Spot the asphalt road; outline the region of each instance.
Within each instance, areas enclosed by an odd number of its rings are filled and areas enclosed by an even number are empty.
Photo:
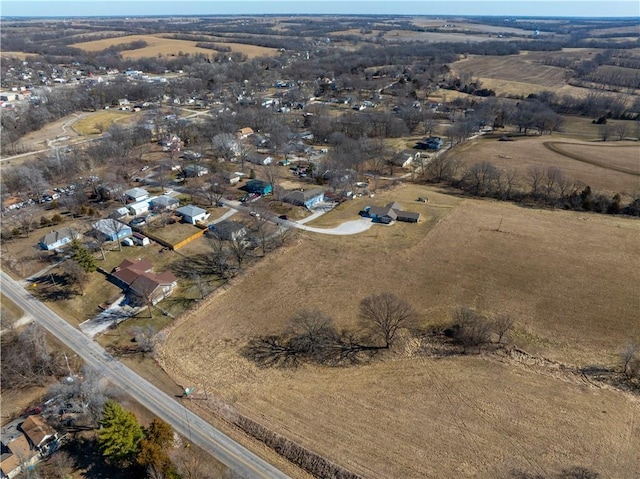
[[[190,442],[206,451],[241,477],[248,478],[264,478],[275,479],[289,477],[225,435],[179,403],[181,399],[177,399],[166,394],[114,358],[100,346],[71,325],[30,294],[4,272],[0,273],[2,293],[21,308],[52,334],[76,353],[91,367],[126,392],[155,415],[165,421]]]

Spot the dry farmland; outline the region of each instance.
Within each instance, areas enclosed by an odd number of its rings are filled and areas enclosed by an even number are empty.
[[[533,166],[548,167],[553,166],[559,168],[565,176],[581,185],[589,185],[594,191],[615,192],[631,196],[640,191],[640,166],[637,143],[631,142],[619,142],[603,143],[583,142],[554,136],[520,138],[514,141],[505,142],[494,139],[483,139],[474,141],[456,148],[454,154],[468,165],[478,162],[487,161],[500,168],[514,168],[520,173],[522,182],[526,183],[527,170]]]
[[[529,59],[527,55],[489,56],[477,56],[472,55],[451,65],[456,72],[463,72],[468,73],[481,80],[483,87],[493,89],[499,95],[503,94],[514,95],[526,95],[548,89],[555,89],[564,85],[566,75],[568,70],[558,67],[544,65],[537,61]]]
[[[476,357],[437,360],[420,356],[411,340],[401,341],[393,352],[373,364],[349,368],[305,367],[299,370],[260,370],[237,354],[248,337],[281,331],[292,313],[304,307],[319,307],[334,317],[339,327],[353,327],[359,300],[371,292],[392,291],[414,304],[424,325],[446,323],[454,306],[465,305],[487,312],[509,312],[519,318],[514,341],[528,352],[576,364],[614,364],[619,347],[630,337],[640,336],[640,299],[637,294],[640,223],[632,219],[559,211],[527,210],[511,204],[455,198],[431,188],[406,185],[378,195],[370,202],[399,201],[407,209],[422,212],[423,220],[418,224],[378,225],[354,237],[333,237],[309,233],[297,244],[266,259],[222,294],[214,295],[172,331],[160,352],[161,363],[177,382],[210,386],[242,412],[367,477],[507,477],[512,469],[542,474],[577,465],[592,468],[607,477],[629,477],[640,459],[639,407],[637,401],[615,391],[593,388],[575,378],[540,374],[521,365]],[[335,213],[342,217],[352,207],[354,218],[361,205],[346,203]],[[417,196],[429,196],[429,203],[416,203]],[[331,212],[322,221],[330,226]]]
[[[217,54],[216,51],[196,46],[197,41],[172,39],[161,35],[129,35],[127,36],[104,39],[74,44],[70,46],[82,49],[86,51],[100,51],[116,45],[138,41],[145,41],[147,46],[139,49],[122,51],[123,58],[130,58],[157,57],[158,55],[171,56],[175,56],[181,53],[188,54],[202,53],[209,56]],[[237,52],[245,54],[250,58],[265,55],[272,55],[278,52],[276,49],[236,43],[222,43],[221,41],[220,46],[231,48],[232,52]],[[212,42],[216,41],[212,36]]]

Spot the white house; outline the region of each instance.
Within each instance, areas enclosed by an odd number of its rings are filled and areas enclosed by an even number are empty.
[[[136,216],[148,212],[150,209],[150,205],[158,198],[154,196],[138,202],[127,205],[127,207],[131,215]]]
[[[124,191],[124,195],[127,201],[133,202],[137,202],[142,201],[149,198],[149,193],[145,189],[137,187]]]
[[[183,217],[183,221],[188,223],[195,224],[198,222],[204,222],[209,218],[210,214],[205,210],[199,207],[190,204],[182,207],[176,210],[176,213]]]

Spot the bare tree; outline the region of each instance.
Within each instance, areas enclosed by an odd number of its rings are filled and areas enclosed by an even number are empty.
[[[371,295],[363,299],[360,304],[359,318],[363,326],[372,333],[373,336],[381,339],[384,344],[383,348],[389,348],[392,344],[399,329],[412,326],[417,319],[417,313],[410,304],[391,293],[386,292]]]
[[[534,197],[538,195],[540,186],[544,178],[545,173],[542,167],[536,166],[531,166],[527,171],[528,176],[531,189],[531,193]]]
[[[89,275],[82,266],[73,259],[69,259],[63,263],[62,268],[69,284],[78,287],[82,296],[84,296],[85,292],[84,287],[88,279]]]
[[[494,318],[493,322],[493,326],[495,331],[498,336],[498,343],[502,343],[501,342],[503,338],[513,327],[515,323],[515,319],[513,316],[506,314],[500,314]]]
[[[239,237],[231,240],[227,242],[231,253],[235,259],[237,264],[238,269],[241,270],[244,262],[250,253],[250,244],[243,238]]]
[[[640,352],[640,344],[636,342],[632,341],[628,341],[624,348],[620,351],[621,363],[622,361],[623,374],[627,375],[631,365],[635,358],[637,353]]]
[[[145,326],[134,326],[131,330],[131,334],[133,338],[138,346],[139,350],[144,353],[150,353],[154,351],[156,344],[157,337],[155,328],[149,324]]]
[[[614,129],[615,133],[620,141],[624,140],[628,132],[628,126],[626,121],[621,121],[614,125]]]
[[[552,166],[545,169],[544,186],[544,192],[545,200],[549,202],[556,188],[562,180],[562,173],[560,169]]]
[[[455,310],[453,315],[454,323],[454,338],[458,340],[466,352],[469,347],[478,347],[485,343],[489,342],[491,333],[491,325],[484,316],[469,308],[460,307]]]

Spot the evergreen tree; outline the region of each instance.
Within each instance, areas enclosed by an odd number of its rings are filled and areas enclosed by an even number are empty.
[[[74,258],[84,271],[88,273],[96,271],[97,267],[97,262],[94,256],[76,239],[74,239],[71,244],[71,248],[74,254]]]
[[[126,463],[134,458],[139,450],[140,442],[143,437],[143,432],[135,416],[132,412],[126,410],[118,403],[112,400],[108,400],[105,404],[103,410],[103,417],[100,423],[100,428],[97,432],[98,444],[105,458],[116,463]]]

